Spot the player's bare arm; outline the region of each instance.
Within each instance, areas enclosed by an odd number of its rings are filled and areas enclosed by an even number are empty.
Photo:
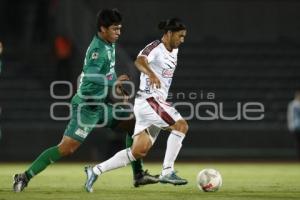
[[[152,70],[151,70],[146,57],[142,56],[138,56],[136,60],[135,61],[135,65],[138,69],[140,71],[148,75],[150,82],[150,84],[152,87],[161,88],[161,84],[160,81]]]

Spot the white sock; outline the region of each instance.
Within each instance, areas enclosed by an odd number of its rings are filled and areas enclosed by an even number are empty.
[[[136,160],[135,159],[134,156],[133,156],[130,148],[128,148],[121,151],[117,152],[114,156],[107,160],[101,163],[94,166],[93,168],[93,172],[98,175],[99,175],[107,171],[108,171],[122,167],[124,167],[131,162]]]
[[[162,173],[163,176],[170,173],[170,172],[174,171],[174,163],[182,146],[182,142],[185,136],[185,134],[175,130],[173,130],[170,134],[168,138],[166,151],[164,160],[163,164],[163,168]]]

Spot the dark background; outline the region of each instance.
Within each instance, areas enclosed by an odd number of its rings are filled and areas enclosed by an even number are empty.
[[[136,0],[118,1],[80,0],[74,1],[68,0],[12,1],[2,0],[0,4],[0,39],[5,47],[1,59],[3,64],[0,76],[0,102],[1,112],[0,161],[31,161],[43,150],[58,143],[62,136],[68,121],[56,121],[50,118],[50,106],[56,102],[69,102],[71,98],[55,99],[50,96],[50,83],[55,80],[66,80],[73,83],[73,95],[75,91],[77,77],[80,73],[86,49],[95,33],[95,17],[98,9],[117,7],[123,14],[123,23],[122,34],[118,43],[116,71],[130,74],[134,81],[138,80],[138,73],[132,63],[139,50],[154,39],[160,39],[161,34],[156,28],[159,21],[172,17],[179,17],[186,23],[188,30],[186,40],[179,52],[179,62],[171,90],[173,97],[170,101],[176,102],[181,101],[190,102],[194,105],[201,102],[223,103],[224,116],[235,116],[238,103],[257,102],[263,103],[265,110],[263,120],[256,121],[238,120],[220,120],[205,121],[194,118],[188,121],[190,129],[179,156],[179,160],[239,160],[243,159],[268,160],[296,160],[296,154],[294,138],[287,130],[286,121],[286,111],[288,102],[292,99],[295,91],[300,86],[300,2],[293,0],[276,1],[266,0],[262,1],[238,0],[234,1],[220,0],[179,1],[175,0]],[[96,129],[91,134],[79,151],[66,160],[103,160],[124,147],[125,133],[114,133],[106,129]],[[168,133],[162,133],[148,156],[149,160],[163,160]],[[56,53],[55,40],[62,36],[67,47],[67,55],[62,58]],[[55,116],[68,116],[67,107],[56,107]],[[60,86],[55,89],[55,94],[68,95],[67,87]],[[186,108],[179,109],[183,116],[188,114]],[[215,93],[215,99],[206,98],[209,93]],[[198,111],[205,117],[205,108]],[[176,98],[177,93],[183,94],[185,98],[181,95]],[[188,96],[192,91],[193,97]]]

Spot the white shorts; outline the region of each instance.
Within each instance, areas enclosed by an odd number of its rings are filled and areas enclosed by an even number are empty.
[[[134,108],[134,112],[136,120],[135,128],[133,136],[140,133],[141,132],[148,128],[149,135],[153,141],[154,142],[159,132],[157,129],[158,128],[165,128],[171,126],[176,123],[177,120],[183,119],[179,112],[176,109],[166,102],[158,100],[157,98],[151,97],[146,98],[138,97],[135,100]],[[156,128],[156,129],[152,127],[150,128],[148,127],[152,126],[153,124]]]

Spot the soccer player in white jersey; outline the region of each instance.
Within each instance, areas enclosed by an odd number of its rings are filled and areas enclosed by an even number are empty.
[[[142,50],[137,57],[135,64],[138,69],[141,73],[140,80],[140,87],[135,99],[134,112],[136,119],[135,129],[133,137],[134,141],[132,147],[118,152],[111,158],[93,167],[86,167],[85,170],[87,177],[85,188],[89,193],[93,191],[92,187],[98,176],[107,171],[122,167],[137,159],[144,157],[152,146],[156,139],[159,131],[152,131],[153,126],[171,131],[168,139],[166,151],[161,174],[159,178],[161,183],[170,183],[176,185],[182,185],[187,184],[187,180],[183,179],[176,175],[174,168],[174,163],[182,146],[182,142],[188,130],[188,125],[176,109],[166,102],[169,90],[177,63],[178,48],[184,41],[186,34],[186,26],[177,18],[173,18],[168,20],[160,22],[158,28],[164,32],[162,38],[151,43]]]

